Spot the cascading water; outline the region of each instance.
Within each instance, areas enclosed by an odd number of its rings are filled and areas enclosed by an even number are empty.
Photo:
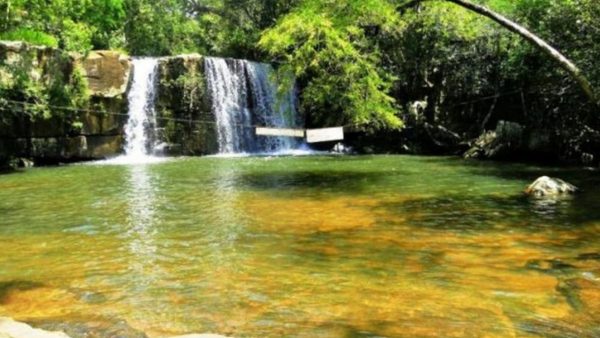
[[[296,126],[297,113],[296,108],[296,93],[293,85],[282,95],[278,97],[277,92],[277,84],[270,79],[274,71],[272,67],[268,64],[252,62],[247,62],[246,66],[250,82],[251,96],[254,109],[255,123],[265,126],[272,127],[286,127],[288,128]],[[297,146],[296,140],[289,137],[269,137],[263,139],[260,145],[260,150],[270,152],[290,150]]]
[[[280,137],[259,138],[254,135],[253,125],[258,125],[272,127],[295,127],[297,118],[295,91],[293,87],[284,95],[278,97],[276,84],[272,81],[273,70],[271,65],[243,60],[215,58],[205,58],[205,67],[207,85],[212,103],[211,109],[216,118],[219,147],[219,152],[226,154],[249,152],[280,152],[293,149],[298,142],[290,138]]]
[[[133,79],[131,87],[128,94],[129,110],[128,114],[129,116],[128,121],[125,127],[125,158],[130,162],[143,162],[151,157],[153,138],[153,133],[156,123],[155,119],[154,106],[156,91],[156,77],[158,60],[155,58],[138,58],[133,60]]]

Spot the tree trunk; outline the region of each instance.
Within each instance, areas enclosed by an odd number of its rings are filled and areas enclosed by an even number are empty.
[[[576,80],[586,95],[595,106],[600,108],[600,98],[595,92],[593,87],[581,70],[576,65],[557,50],[540,38],[522,26],[495,12],[483,6],[472,3],[467,0],[444,0],[452,3],[491,19],[511,31],[519,35],[537,47],[558,63],[563,69],[567,71],[572,78]],[[398,8],[401,10],[427,0],[412,0]]]

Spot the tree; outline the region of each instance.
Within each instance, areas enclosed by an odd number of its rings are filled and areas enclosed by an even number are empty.
[[[379,66],[381,57],[377,47],[368,36],[370,29],[374,27],[389,32],[396,30],[401,23],[394,7],[386,0],[354,0],[330,1],[306,0],[279,21],[276,26],[265,31],[258,44],[282,64],[282,73],[290,73],[306,81],[302,94],[302,103],[305,110],[313,115],[319,124],[350,124],[375,127],[386,127],[397,128],[402,125],[395,101],[389,94],[394,78],[390,76]]]
[[[561,53],[546,42],[522,26],[510,20],[502,15],[491,10],[483,6],[464,0],[445,0],[481,15],[489,18],[511,31],[519,35],[545,53],[555,61],[576,80],[586,95],[595,106],[600,106],[600,98],[596,93],[590,82],[580,69],[570,60]],[[400,6],[400,10],[428,0],[414,0]]]
[[[14,40],[21,40],[37,44],[48,45],[54,47],[60,47],[66,50],[84,52],[94,49],[109,48],[112,35],[119,29],[124,18],[123,0],[100,0],[96,1],[60,0],[51,1],[37,0],[0,0],[0,8],[5,15],[0,16],[0,38]]]

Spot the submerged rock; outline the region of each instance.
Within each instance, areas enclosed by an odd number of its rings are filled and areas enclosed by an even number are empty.
[[[55,332],[45,331],[40,329],[36,329],[24,323],[18,322],[6,317],[0,317],[0,338],[71,338],[62,332]]]
[[[577,187],[558,178],[553,178],[546,176],[542,176],[537,179],[524,190],[527,195],[538,197],[547,196],[553,196],[565,194],[570,194],[575,193],[578,189]]]

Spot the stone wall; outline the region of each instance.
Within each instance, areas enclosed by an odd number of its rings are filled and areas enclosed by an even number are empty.
[[[46,47],[33,46],[19,42],[0,42],[0,77],[9,81],[20,74],[33,84],[42,87],[50,87],[58,83],[69,84],[78,73],[87,81],[89,99],[83,108],[91,111],[71,111],[67,114],[63,108],[50,107],[49,112],[52,117],[46,118],[39,116],[32,117],[21,110],[18,104],[8,103],[0,114],[0,163],[11,158],[23,157],[32,159],[38,163],[54,163],[105,158],[118,154],[122,150],[123,136],[123,128],[127,119],[126,91],[129,83],[131,67],[128,57],[112,51],[95,51],[84,57],[76,54],[67,54],[59,50]]]

